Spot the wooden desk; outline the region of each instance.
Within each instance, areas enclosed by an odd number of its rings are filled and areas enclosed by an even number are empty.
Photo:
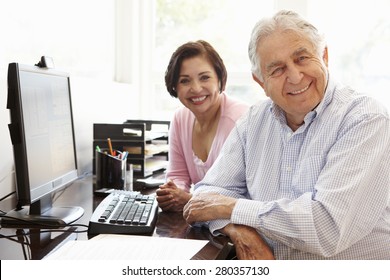
[[[19,237],[5,238],[0,238],[0,260],[35,259],[41,259],[57,246],[59,246],[68,240],[73,239],[84,240],[88,239],[86,227],[78,226],[66,228],[66,232],[49,232],[37,229],[33,230],[26,229],[20,230],[9,228],[0,228],[1,237],[19,234]],[[178,238],[210,240],[206,246],[195,255],[192,259],[198,259],[202,260],[211,259],[225,259],[232,248],[228,238],[224,237],[213,237],[206,228],[193,228],[186,223],[181,213],[173,213],[159,212],[157,223],[153,236]],[[93,193],[93,177],[89,176],[73,183],[72,185],[58,193],[54,197],[54,206],[80,206],[84,208],[85,213],[75,224],[83,225],[87,226],[94,210],[103,198],[94,196]],[[9,211],[15,207],[15,199],[9,199],[4,201],[0,202],[0,209],[4,211]],[[23,232],[27,234],[25,240],[21,235]],[[23,242],[29,242],[23,246]],[[80,234],[81,230],[86,230]]]

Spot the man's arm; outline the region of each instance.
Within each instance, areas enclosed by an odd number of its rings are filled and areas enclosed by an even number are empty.
[[[259,234],[254,228],[243,225],[229,224],[220,231],[230,237],[230,238],[235,246],[237,258],[241,260],[275,260],[272,250]]]
[[[237,199],[231,197],[220,195],[221,194],[206,192],[208,193],[200,193],[192,198],[184,207],[183,215],[187,222],[187,223],[191,224],[201,222],[205,222],[214,220],[219,219],[230,219],[233,209]]]
[[[206,221],[210,221],[218,219],[230,219],[233,209],[237,199],[225,196],[215,193],[200,193],[188,202],[184,209],[183,215],[187,222],[191,224],[197,222]],[[271,249],[254,228],[247,226],[228,223],[225,227],[220,230],[220,232],[230,237],[236,249],[237,257],[240,259],[257,259],[268,260],[275,259]]]

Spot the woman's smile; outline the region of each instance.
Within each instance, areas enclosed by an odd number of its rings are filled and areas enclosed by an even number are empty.
[[[202,103],[207,97],[208,96],[202,96],[198,97],[194,97],[189,99],[191,100],[193,104],[197,104],[197,105]]]

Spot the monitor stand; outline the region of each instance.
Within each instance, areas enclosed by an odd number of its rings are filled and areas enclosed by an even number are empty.
[[[1,226],[9,228],[62,228],[67,226],[71,226],[72,223],[80,218],[84,213],[84,209],[78,206],[66,207],[52,207],[52,203],[51,196],[49,195],[28,206],[18,207],[4,215],[1,220]]]

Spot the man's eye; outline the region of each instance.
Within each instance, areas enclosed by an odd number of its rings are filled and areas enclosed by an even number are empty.
[[[308,57],[306,56],[301,56],[298,58],[298,62],[305,62],[303,61],[307,60]]]
[[[275,77],[279,76],[283,74],[285,68],[283,67],[279,67],[275,69],[271,72],[271,76],[273,77]]]

